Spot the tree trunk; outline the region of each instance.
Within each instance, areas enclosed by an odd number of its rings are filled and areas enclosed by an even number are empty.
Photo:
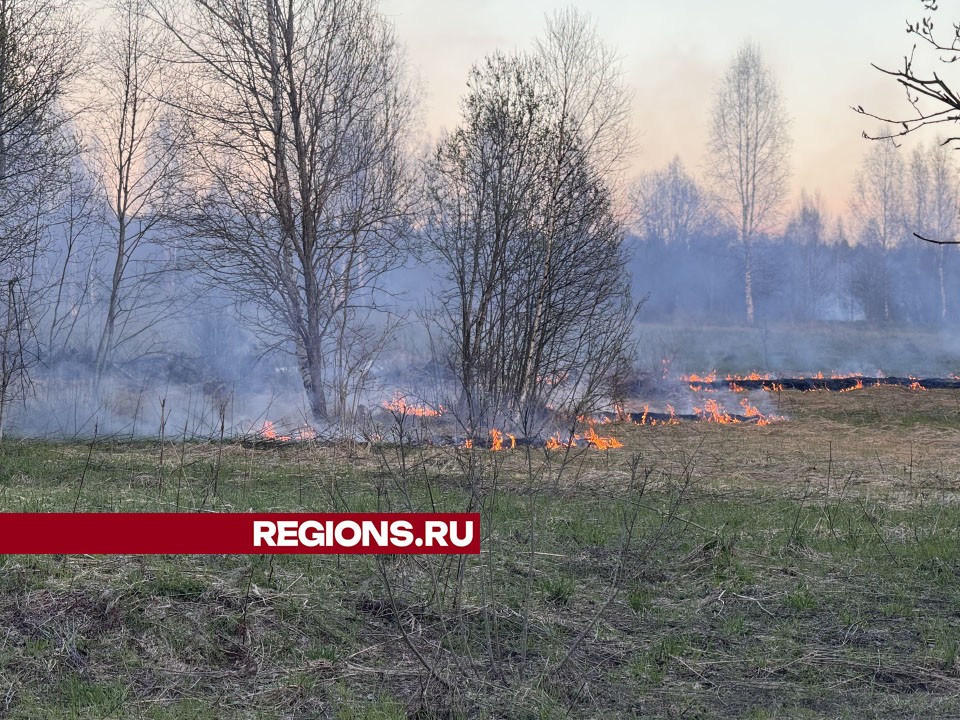
[[[116,319],[118,311],[120,284],[122,280],[125,257],[126,225],[125,218],[121,211],[119,234],[115,264],[111,285],[107,316],[98,347],[96,359],[95,376],[95,384],[98,388],[106,365],[112,352],[115,330]]]
[[[754,301],[752,285],[753,284],[752,273],[752,263],[751,250],[748,238],[744,236],[743,240],[744,246],[744,286],[747,322],[751,327],[754,323]]]
[[[938,275],[940,296],[941,314],[941,321],[946,321],[947,317],[947,302],[944,272],[944,249],[942,246],[938,248]]]
[[[328,416],[327,404],[323,384],[323,370],[320,351],[318,347],[309,348],[298,338],[296,351],[297,359],[302,382],[307,398],[310,410],[311,420],[315,422],[324,422]]]

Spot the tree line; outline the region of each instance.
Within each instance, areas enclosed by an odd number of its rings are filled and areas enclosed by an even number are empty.
[[[742,227],[728,218],[706,181],[699,181],[677,157],[661,169],[642,174],[632,190],[636,212],[631,269],[635,289],[650,293],[643,312],[649,321],[736,324],[752,313],[762,323],[860,322],[876,325],[898,323],[931,328],[956,323],[960,269],[949,246],[920,242],[914,233],[937,238],[955,238],[960,207],[960,176],[950,150],[939,137],[905,152],[888,139],[870,146],[855,177],[846,213],[830,214],[820,193],[803,192],[793,208],[784,207],[777,227],[755,235],[749,247],[744,245]],[[756,303],[751,313],[744,294],[744,258],[750,262],[750,300]]]

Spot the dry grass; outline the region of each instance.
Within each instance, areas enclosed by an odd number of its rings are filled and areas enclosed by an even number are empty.
[[[843,393],[783,393],[769,398],[789,420],[764,427],[694,423],[653,427],[615,424],[604,428],[626,445],[616,451],[468,451],[446,448],[299,445],[265,450],[203,442],[165,448],[163,489],[157,489],[159,450],[155,443],[6,443],[0,447],[0,509],[80,510],[461,509],[482,494],[485,529],[482,555],[459,564],[430,558],[298,557],[9,557],[0,559],[0,718],[240,718],[733,717],[942,717],[960,715],[960,507],[953,502],[960,490],[960,393],[882,387]],[[649,483],[641,495],[630,462]],[[87,478],[77,501],[77,480]]]

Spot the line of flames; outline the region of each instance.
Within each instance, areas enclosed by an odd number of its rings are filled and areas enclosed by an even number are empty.
[[[549,450],[577,447],[579,442],[600,450],[624,447],[621,442],[610,436],[600,436],[594,431],[593,425],[611,422],[610,417],[592,418],[582,416],[577,419],[589,426],[585,433],[573,435],[565,440],[557,433],[547,439],[546,446]],[[399,415],[421,417],[438,417],[444,415],[445,407],[410,403],[405,395],[397,391],[391,400],[382,402],[382,408]],[[265,420],[257,434],[265,440],[276,442],[307,441],[317,438],[317,432],[308,426],[301,427],[289,434],[279,434],[273,421]],[[730,413],[715,399],[709,398],[702,405],[692,408],[701,421],[725,424],[737,424],[743,422],[740,418]],[[745,375],[727,374],[724,379],[728,382],[730,391],[742,394],[746,389],[737,383],[744,381],[772,381],[764,389],[775,392],[783,391],[783,384],[773,381],[770,374],[762,374],[754,371]],[[718,381],[716,370],[702,375],[693,372],[680,377],[695,392],[715,392],[710,385]],[[756,420],[750,424],[765,426],[780,418],[765,415],[744,396],[740,401],[744,417]],[[516,436],[497,429],[490,429],[490,450],[497,451],[516,448]],[[668,419],[648,418],[650,406],[646,404],[637,425],[673,425],[681,423],[673,406],[667,403]],[[815,380],[856,378],[856,384],[838,392],[850,392],[865,387],[862,375],[851,373],[832,373],[828,376],[821,371],[809,378]],[[908,388],[917,391],[927,390],[915,376],[908,376],[911,382]],[[474,448],[474,440],[466,439],[461,447],[468,449]],[[617,417],[626,417],[625,409],[617,407]],[[960,376],[951,373],[950,378],[960,380]],[[664,370],[670,367],[665,361]],[[802,374],[797,379],[807,379]],[[876,377],[883,377],[879,371]]]
[[[740,418],[729,413],[716,399],[710,398],[701,406],[693,408],[693,413],[698,416],[700,421],[727,424],[734,424],[743,423]],[[661,425],[675,425],[681,423],[672,405],[667,403],[666,407],[669,417],[665,419],[649,418],[650,409],[649,405],[645,405],[642,415],[636,424],[652,426]],[[765,415],[755,406],[751,405],[748,399],[744,397],[740,401],[740,405],[743,410],[743,417],[757,419],[750,424],[761,426],[767,426],[779,418],[772,416]]]
[[[764,389],[775,392],[781,392],[785,389],[782,384],[774,381],[771,375],[752,372],[746,375],[727,374],[724,379],[728,382],[730,391],[737,393],[745,392],[745,388],[737,383],[743,381],[770,381],[769,385],[764,384]],[[712,392],[716,389],[709,386],[717,381],[717,374],[715,370],[703,375],[695,373],[681,375],[681,380],[687,383],[690,389],[695,392]],[[796,379],[824,380],[828,379],[833,380],[856,379],[856,385],[838,390],[838,392],[848,392],[864,388],[863,375],[856,373],[839,373],[833,372],[828,375],[821,371],[809,377],[797,374]],[[911,382],[906,388],[916,391],[923,391],[927,389],[915,376],[907,376]],[[880,378],[884,376],[882,372],[878,371],[876,377]],[[808,391],[819,391],[825,388],[816,388]],[[951,375],[951,379],[960,379],[960,377]],[[878,381],[873,384],[878,387],[882,384]]]
[[[596,424],[603,424],[610,421],[608,419],[598,420],[588,419],[589,427],[583,434],[575,434],[565,440],[558,432],[546,440],[545,447],[551,450],[580,447],[579,443],[586,443],[585,447],[592,447],[598,450],[604,450],[624,447],[621,442],[610,436],[599,436],[591,425]],[[516,448],[516,436],[497,429],[490,429],[491,441],[490,450],[495,452]],[[473,439],[466,439],[462,446],[465,450],[475,448]]]

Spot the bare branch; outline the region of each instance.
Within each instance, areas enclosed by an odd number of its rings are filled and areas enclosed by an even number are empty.
[[[951,241],[934,239],[926,237],[914,231],[913,236],[923,241],[937,245],[943,246],[944,245],[960,245],[960,241]]]

